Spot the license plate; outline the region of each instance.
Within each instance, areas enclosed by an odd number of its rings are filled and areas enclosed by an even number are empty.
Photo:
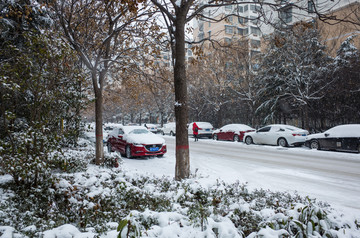
[[[337,147],[341,147],[341,142],[338,142],[336,143]]]
[[[210,131],[210,129],[206,129],[206,131]]]
[[[159,150],[159,148],[157,147],[150,147],[150,151],[154,152]]]

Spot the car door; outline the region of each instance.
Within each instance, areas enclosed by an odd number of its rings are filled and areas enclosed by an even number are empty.
[[[254,143],[259,144],[266,144],[266,141],[268,141],[269,133],[269,132],[271,128],[271,126],[267,126],[267,127],[260,128],[259,131],[258,129],[254,135],[254,137],[253,139]]]
[[[320,148],[327,150],[332,150],[341,149],[342,145],[342,142],[340,138],[335,138],[337,137],[332,136],[330,132],[325,132],[325,137],[320,140],[319,142],[320,144]]]
[[[221,140],[228,140],[228,129],[225,125],[225,127],[221,128],[218,134],[218,139]]]
[[[123,129],[119,128],[115,136],[114,142],[113,145],[115,149],[121,153],[124,153],[125,152],[124,145],[124,141],[123,139],[124,133]]]
[[[277,145],[278,143],[278,139],[281,138],[287,138],[287,134],[288,132],[285,128],[278,126],[272,126],[270,131],[269,134],[267,144],[272,145]]]
[[[277,126],[271,126],[269,131],[264,134],[263,140],[264,138],[263,144],[272,145],[277,145],[277,140],[278,138],[284,136],[282,135],[285,131],[285,130]]]

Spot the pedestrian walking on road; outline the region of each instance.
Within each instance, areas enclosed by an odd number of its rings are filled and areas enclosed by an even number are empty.
[[[198,132],[199,128],[195,122],[194,121],[193,126],[192,130],[193,128],[193,134],[196,142],[197,140],[198,142]]]

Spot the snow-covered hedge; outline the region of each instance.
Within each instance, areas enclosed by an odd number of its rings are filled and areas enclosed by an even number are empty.
[[[274,192],[263,190],[248,191],[246,184],[239,183],[229,184],[222,181],[205,185],[200,182],[201,176],[197,175],[183,182],[176,181],[172,178],[143,175],[123,170],[121,166],[117,168],[106,166],[101,167],[83,162],[92,160],[88,146],[75,150],[66,149],[62,155],[65,161],[75,157],[82,161],[74,172],[62,172],[58,170],[53,174],[55,179],[49,184],[44,183],[34,188],[27,188],[16,186],[10,176],[0,176],[0,237],[99,237],[140,237],[247,237],[251,238],[260,237],[359,237],[360,231],[358,221],[349,221],[329,206],[295,194]],[[115,159],[116,155],[108,160]]]

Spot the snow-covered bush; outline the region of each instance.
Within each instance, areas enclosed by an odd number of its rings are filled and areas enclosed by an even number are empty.
[[[43,127],[39,129],[33,127],[29,127],[24,130],[17,132],[13,132],[9,137],[2,140],[0,138],[0,154],[2,158],[0,164],[4,172],[13,176],[14,180],[17,185],[24,184],[37,186],[38,183],[50,178],[51,172],[49,168],[50,163],[48,158],[49,152],[53,150],[56,143],[56,138],[48,136],[46,132],[43,132],[48,130]]]
[[[180,182],[168,177],[158,177],[154,175],[140,175],[130,171],[123,170],[121,164],[116,168],[110,165],[98,166],[89,163],[93,158],[93,146],[64,149],[57,157],[62,156],[64,161],[82,160],[83,165],[70,167],[66,170],[57,170],[51,183],[43,183],[29,189],[23,189],[24,185],[15,186],[14,180],[3,176],[0,181],[0,235],[3,230],[13,235],[33,237],[53,237],[62,233],[65,228],[82,237],[149,237],[222,237],[251,237],[355,237],[360,231],[358,222],[346,220],[328,205],[293,194],[263,190],[249,190],[246,185],[239,182],[230,184],[220,181],[204,185],[199,181],[204,178],[200,175],[194,176],[187,180]],[[114,153],[107,159],[111,161],[118,156]]]

